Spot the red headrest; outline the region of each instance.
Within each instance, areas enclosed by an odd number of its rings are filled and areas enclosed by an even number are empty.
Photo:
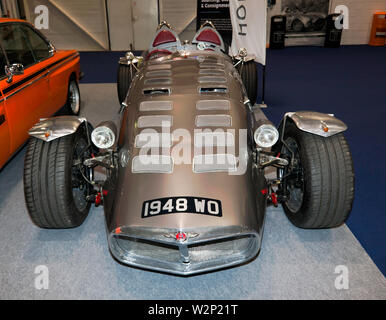
[[[214,43],[215,44],[221,46],[221,40],[215,31],[211,29],[205,29],[197,36],[196,40],[198,41]]]
[[[156,47],[163,44],[168,43],[174,42],[177,40],[176,38],[171,31],[167,30],[161,30],[156,37],[153,42],[153,47]]]
[[[172,53],[168,50],[162,49],[156,49],[147,54],[146,60],[147,59],[153,58],[151,59],[159,58],[159,57],[171,54]]]

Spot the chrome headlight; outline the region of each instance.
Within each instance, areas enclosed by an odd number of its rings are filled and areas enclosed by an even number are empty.
[[[116,131],[114,123],[106,122],[101,124],[98,127],[93,130],[91,135],[91,139],[95,146],[101,149],[108,149],[112,147],[114,145],[115,141]]]
[[[279,134],[277,130],[272,124],[267,124],[267,123],[259,126],[255,131],[254,135],[254,139],[256,143],[259,147],[265,148],[269,148],[276,144],[278,140],[279,136]]]

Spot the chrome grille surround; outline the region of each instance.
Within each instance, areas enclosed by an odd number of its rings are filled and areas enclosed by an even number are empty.
[[[194,233],[199,235],[182,242],[166,236],[174,233],[183,232],[189,234],[189,230],[164,229],[160,229],[140,227],[123,227],[119,228],[119,234],[114,231],[109,234],[109,246],[112,253],[117,260],[125,264],[137,267],[179,275],[183,275],[187,276],[241,264],[253,259],[258,253],[261,242],[261,237],[256,231],[245,228],[247,227],[231,226],[227,227],[199,228],[194,230]],[[186,249],[188,253],[188,263],[186,260]]]

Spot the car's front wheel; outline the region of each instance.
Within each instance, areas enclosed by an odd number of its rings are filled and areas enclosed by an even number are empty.
[[[283,156],[291,157],[291,150],[294,154],[294,167],[288,172],[280,171],[287,176],[284,184],[288,198],[283,204],[284,211],[291,222],[295,225],[302,228],[329,228],[341,225],[348,217],[352,208],[354,193],[354,169],[350,150],[346,140],[342,133],[327,138],[302,131],[292,123],[288,123],[284,135],[284,140],[287,144],[282,146],[281,152]]]
[[[24,190],[26,203],[29,214],[33,222],[38,226],[42,228],[68,228],[80,226],[87,216],[91,205],[87,198],[91,191],[91,186],[87,183],[85,178],[90,179],[93,173],[90,169],[83,168],[83,159],[91,157],[91,151],[88,147],[88,141],[85,127],[83,124],[76,133],[48,142],[32,137],[28,143],[25,159],[24,172]]]

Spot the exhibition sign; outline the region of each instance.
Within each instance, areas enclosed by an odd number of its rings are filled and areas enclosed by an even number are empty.
[[[229,0],[197,0],[197,18],[196,31],[201,27],[201,25],[207,21],[211,21],[214,25],[216,29],[221,35],[223,39],[226,44],[230,45],[232,38],[232,25],[230,17],[229,6]]]
[[[266,43],[267,9],[267,0],[229,0],[229,5],[231,20],[233,27],[232,38],[232,42],[230,50],[230,54],[236,55],[240,47],[241,48],[245,48],[249,54],[255,55],[255,60],[263,65],[266,63]]]
[[[224,42],[230,45],[230,54],[237,55],[239,48],[246,48],[249,54],[255,55],[255,60],[265,66],[266,50],[266,36],[267,14],[267,4],[266,0],[197,0],[197,31],[205,21],[211,21],[224,39]]]

